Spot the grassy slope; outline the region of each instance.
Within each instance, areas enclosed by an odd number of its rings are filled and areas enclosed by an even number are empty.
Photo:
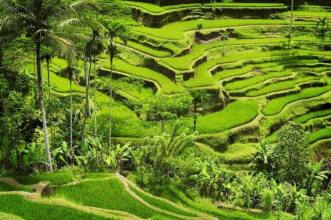
[[[171,23],[166,25],[161,28],[153,28],[140,26],[133,29],[135,31],[143,34],[152,36],[163,39],[174,40],[181,40],[185,37],[184,33],[189,31],[193,31],[198,30],[197,26],[201,23],[204,29],[221,28],[241,26],[252,25],[288,25],[288,21],[284,20],[250,19],[223,19],[207,20],[199,19],[195,20],[177,22]],[[312,23],[306,22],[296,22],[296,25],[309,25]]]
[[[273,115],[277,114],[282,111],[283,108],[289,103],[304,99],[312,98],[323,94],[331,90],[331,86],[326,86],[324,87],[320,87],[304,89],[300,93],[289,95],[287,96],[274,99],[267,103],[267,105],[263,108],[262,112],[266,115]]]
[[[141,198],[145,201],[152,205],[161,209],[165,210],[178,214],[185,216],[189,216],[192,217],[197,216],[193,213],[195,212],[188,212],[184,210],[169,204],[158,198],[139,189],[135,187],[130,185],[130,189],[135,193]]]
[[[233,82],[226,85],[225,88],[226,89],[230,91],[232,90],[236,90],[248,87],[253,86],[257,84],[273,78],[278,78],[288,76],[292,75],[291,74],[291,72],[287,71],[283,72],[271,72],[260,75],[243,80]]]
[[[57,197],[63,197],[78,203],[80,204],[97,207],[114,210],[119,210],[127,212],[143,218],[149,218],[159,216],[163,216],[162,214],[148,208],[143,205],[136,200],[132,197],[125,191],[124,187],[120,181],[115,177],[108,180],[101,180],[85,182],[79,183],[78,185],[61,187],[56,189],[54,196]]]
[[[186,9],[194,9],[204,7],[212,7],[233,8],[251,8],[256,9],[263,8],[284,9],[284,5],[283,4],[271,3],[219,3],[221,2],[213,3],[200,4],[198,3],[184,4],[165,6],[163,7],[153,4],[141,2],[128,1],[124,1],[125,4],[134,8],[137,8],[145,12],[152,14],[163,14],[172,11],[176,11]]]
[[[45,219],[50,220],[60,220],[58,219],[67,220],[83,220],[87,219],[92,220],[107,219],[102,217],[97,216],[61,206],[57,206],[45,204],[41,204],[36,202],[32,202],[28,201],[21,197],[16,195],[0,195],[0,212],[10,213],[21,217],[27,220]]]
[[[310,112],[306,114],[300,116],[295,119],[296,122],[301,123],[305,123],[312,119],[318,118],[326,116],[331,115],[331,109],[325,109],[327,110],[322,110]]]
[[[115,70],[126,73],[130,75],[136,76],[141,78],[150,80],[155,82],[161,87],[161,91],[167,94],[180,93],[184,91],[184,90],[181,86],[176,84],[169,79],[169,78],[162,74],[152,70],[145,67],[131,65],[131,64],[127,63],[120,59],[115,59],[114,62],[114,70]],[[104,68],[109,69],[109,64],[108,60],[100,60],[100,63]]]
[[[169,57],[160,59],[163,63],[175,69],[180,70],[186,70],[191,68],[192,62],[198,58],[203,55],[203,53],[207,52],[210,50],[214,50],[218,48],[222,48],[224,45],[227,49],[227,47],[235,45],[259,45],[274,44],[287,42],[285,38],[263,38],[259,39],[229,39],[225,44],[221,41],[215,41],[205,44],[195,44],[189,54],[183,56],[177,57]]]
[[[261,88],[253,90],[245,94],[248,96],[254,96],[265,95],[269,93],[275,92],[283,90],[287,90],[293,88],[299,83],[307,82],[317,79],[314,77],[305,77],[301,78],[297,78],[293,80],[290,80],[279,82],[274,83],[264,86]]]
[[[321,129],[313,133],[309,136],[309,142],[312,143],[316,142],[317,141],[322,139],[326,139],[331,138],[331,129],[330,127],[326,127],[328,128]]]
[[[237,101],[228,105],[224,110],[206,115],[198,117],[198,121],[197,128],[199,132],[204,133],[209,133],[220,132],[249,122],[257,116],[258,112],[258,106],[256,102],[252,101]]]

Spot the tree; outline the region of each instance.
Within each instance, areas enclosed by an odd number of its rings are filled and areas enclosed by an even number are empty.
[[[49,50],[45,52],[44,55],[41,56],[42,61],[45,61],[46,62],[47,76],[48,95],[48,101],[50,104],[51,100],[51,87],[50,70],[50,64],[53,57],[50,51]]]
[[[312,196],[318,192],[321,188],[323,181],[327,179],[327,171],[323,171],[324,165],[325,165],[324,160],[322,160],[316,163],[310,163],[308,166],[308,170],[307,175],[305,179],[305,187],[307,190],[307,194],[308,196]]]
[[[205,104],[207,104],[210,100],[211,102],[211,95],[207,93],[200,90],[191,90],[190,93],[192,97],[193,107],[193,131],[196,131],[197,126],[198,112],[198,108],[201,107]]]
[[[229,189],[227,185],[229,181],[232,176],[223,166],[220,161],[213,159],[210,158],[206,159],[200,159],[194,160],[192,166],[196,168],[197,172],[190,176],[189,178],[192,182],[192,179],[198,187],[201,194],[215,199],[216,200],[228,198],[227,197],[229,193]]]
[[[146,112],[148,120],[152,120],[159,121],[161,125],[161,132],[163,132],[165,127],[165,122],[168,120],[174,119],[183,115],[189,112],[190,107],[192,103],[192,97],[188,96],[168,97],[164,95],[159,95],[150,99],[149,99],[147,103],[146,102],[143,108],[144,108],[144,112]]]
[[[67,67],[64,71],[65,71],[67,76],[68,76],[69,82],[69,86],[70,104],[69,113],[69,117],[70,123],[69,121],[70,127],[70,144],[69,148],[72,155],[74,154],[73,139],[73,101],[72,86],[72,82],[75,77],[75,69],[73,66],[73,61],[74,57],[67,57],[68,66]],[[71,161],[71,164],[73,164],[73,161]],[[73,158],[72,156],[71,158]]]
[[[195,138],[195,134],[188,134],[184,132],[179,132],[180,124],[176,124],[170,134],[164,133],[158,136],[146,138],[142,146],[133,152],[135,167],[136,165],[137,180],[141,185],[145,185],[155,189],[169,182],[172,178],[176,176],[181,168],[177,161],[187,148],[193,146]]]
[[[291,0],[291,8],[290,23],[289,32],[288,36],[289,40],[288,43],[288,47],[292,46],[291,45],[293,26],[294,14],[294,0]]]
[[[97,30],[93,30],[90,41],[86,44],[85,52],[86,56],[88,59],[90,64],[89,69],[88,75],[86,80],[88,84],[87,83],[86,92],[86,111],[88,111],[89,94],[90,80],[92,65],[93,63],[93,91],[94,107],[93,111],[94,121],[94,135],[96,138],[97,134],[97,114],[96,116],[97,108],[96,94],[97,86],[97,72],[96,67],[97,55],[101,54],[101,51],[102,53],[104,47],[102,43],[102,38],[100,34]],[[84,122],[84,128],[85,126],[85,120]]]
[[[266,142],[267,141],[262,141],[258,146],[257,152],[255,153],[254,158],[252,163],[254,168],[257,172],[262,172],[268,176],[269,178],[273,178],[274,174],[277,173],[277,165],[275,162],[274,158],[275,144],[271,144]]]
[[[45,146],[49,169],[53,171],[51,152],[49,142],[46,112],[44,101],[43,79],[42,74],[42,56],[41,52],[44,45],[52,47],[56,50],[64,50],[72,45],[56,31],[57,22],[63,19],[63,15],[69,12],[70,7],[67,3],[61,0],[33,0],[29,1],[23,0],[0,0],[1,14],[6,14],[11,21],[12,24],[21,24],[23,27],[17,26],[17,31],[21,34],[25,33],[32,41],[35,46],[35,58],[37,81],[38,100],[42,116],[42,120],[45,143]]]
[[[120,39],[126,44],[127,40],[129,34],[127,26],[123,21],[117,20],[103,20],[103,25],[105,29],[105,36],[108,40],[108,51],[109,55],[110,73],[109,94],[109,103],[110,101],[109,108],[109,139],[108,144],[109,142],[109,147],[111,147],[112,137],[112,110],[113,88],[112,84],[113,78],[113,61],[115,56],[116,50],[115,41],[114,43],[115,38],[119,38]]]
[[[280,180],[292,182],[297,183],[301,183],[305,175],[306,168],[308,164],[309,160],[310,154],[309,146],[307,136],[302,126],[302,125],[291,122],[280,129],[277,135],[277,144],[274,150],[275,154],[275,161],[277,161],[278,171]]]
[[[304,179],[305,179],[309,169],[309,160],[311,153],[307,137],[302,125],[291,122],[290,123],[281,128],[277,133],[277,141],[273,144],[263,141],[262,142],[254,158],[253,164],[255,168],[256,172],[262,172],[266,174],[269,178],[274,178],[280,181],[285,181],[302,186]]]
[[[85,139],[86,119],[91,116],[90,101],[90,82],[92,67],[94,71],[94,82],[96,81],[96,56],[100,54],[103,50],[103,46],[102,39],[100,35],[101,24],[98,20],[96,15],[102,12],[103,8],[107,8],[108,4],[101,1],[78,1],[71,4],[70,8],[76,16],[76,17],[62,23],[61,26],[75,25],[76,26],[90,29],[91,33],[89,37],[83,36],[83,38],[88,38],[87,42],[83,39],[84,45],[80,47],[83,52],[82,57],[84,64],[85,90],[85,110],[83,123],[82,127],[81,138],[83,140]],[[96,114],[94,114],[95,119],[94,122],[94,133],[96,137],[97,131],[97,127]],[[96,84],[94,83],[94,100],[95,102]],[[82,39],[78,39],[80,40],[79,45],[81,45]],[[93,112],[96,113],[96,111]]]

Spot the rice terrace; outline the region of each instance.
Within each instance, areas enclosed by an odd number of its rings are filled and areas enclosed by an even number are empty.
[[[331,220],[331,0],[54,0],[0,0],[0,220],[55,220],[106,219],[199,220],[251,220],[256,219]]]

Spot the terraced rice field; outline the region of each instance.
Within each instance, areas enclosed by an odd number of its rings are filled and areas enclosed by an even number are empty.
[[[121,219],[128,220],[151,219],[157,220],[184,219],[199,219],[214,220],[225,216],[229,219],[274,219],[272,214],[257,214],[241,211],[232,211],[217,208],[211,201],[205,199],[203,206],[201,202],[190,200],[182,192],[175,188],[171,188],[171,195],[165,196],[171,198],[170,200],[152,195],[144,191],[124,177],[118,174],[100,173],[96,174],[80,175],[64,170],[56,173],[25,177],[20,175],[19,180],[20,184],[14,179],[0,178],[0,218],[3,219],[68,219],[91,219],[95,220],[100,219]],[[45,192],[46,186],[52,188],[46,196],[41,192]],[[32,183],[35,185],[22,185],[23,182],[28,183]],[[41,182],[38,180],[47,181],[49,183]],[[32,189],[31,192],[23,189]]]
[[[221,137],[228,137],[227,143],[239,147],[236,159],[235,148],[228,152],[232,160],[250,157],[254,152],[254,147],[248,147],[246,152],[244,146],[255,146],[262,138],[274,135],[278,125],[293,120],[304,124],[310,121],[315,124],[314,118],[320,118],[330,115],[327,105],[331,99],[331,55],[329,50],[331,42],[329,35],[322,39],[315,32],[316,22],[321,17],[330,15],[330,9],[319,6],[317,11],[313,6],[303,6],[294,12],[293,36],[290,48],[288,44],[289,14],[288,7],[282,4],[260,3],[237,3],[189,4],[162,6],[133,1],[123,1],[134,10],[134,19],[143,24],[132,27],[132,35],[127,44],[116,41],[120,49],[114,61],[113,69],[116,76],[112,81],[114,85],[116,94],[115,107],[111,110],[114,117],[114,135],[119,138],[140,138],[160,132],[159,123],[155,121],[146,121],[143,116],[137,114],[133,106],[142,105],[152,97],[162,94],[169,96],[188,95],[191,90],[199,90],[215,97],[212,106],[200,110],[197,121],[197,129],[200,137],[207,137],[217,140]],[[98,86],[97,97],[99,117],[107,117],[108,111],[105,107],[109,105],[106,88],[109,82],[109,71],[110,67],[107,55],[98,56],[97,67],[100,71],[97,82]],[[55,59],[52,65],[53,90],[64,95],[68,92],[68,80],[56,74],[64,66],[62,59]],[[315,128],[310,138],[311,143],[330,138],[330,130],[326,128],[320,130]],[[179,119],[187,128],[193,129],[193,113],[188,113]],[[79,95],[83,95],[84,85],[75,85],[73,89]],[[134,213],[142,217],[149,217],[155,214],[151,213]],[[68,191],[80,190],[77,185]],[[205,146],[217,149],[205,141]],[[228,40],[221,40],[225,33]],[[169,128],[175,121],[168,121]],[[253,11],[255,16],[246,16]],[[140,83],[131,84],[132,80]],[[86,202],[82,197],[80,202]]]

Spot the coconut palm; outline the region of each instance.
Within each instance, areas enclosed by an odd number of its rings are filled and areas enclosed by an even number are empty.
[[[51,90],[50,73],[50,65],[52,58],[52,56],[50,52],[48,51],[43,55],[42,56],[41,60],[46,62],[47,73],[47,77],[48,81],[47,80],[48,90],[48,100],[50,104],[51,100]]]
[[[105,29],[105,35],[108,40],[108,50],[109,54],[110,70],[110,76],[109,93],[109,97],[110,101],[109,110],[110,111],[109,116],[109,147],[111,147],[112,131],[112,117],[111,113],[112,109],[112,102],[113,90],[112,86],[113,74],[113,62],[116,51],[115,41],[115,37],[121,39],[126,45],[127,39],[129,34],[127,25],[122,21],[118,20],[103,20],[103,25]]]
[[[87,43],[85,47],[85,56],[87,59],[89,63],[88,73],[86,79],[87,83],[86,88],[86,112],[85,114],[87,115],[89,99],[90,78],[91,76],[92,68],[93,66],[93,78],[94,82],[93,84],[94,90],[93,88],[94,104],[94,113],[93,111],[94,117],[94,135],[96,138],[97,134],[97,125],[96,110],[97,112],[96,106],[97,108],[96,97],[97,75],[96,66],[97,56],[102,53],[103,49],[102,39],[98,31],[94,30],[93,29],[92,34],[90,39]]]
[[[72,53],[70,57],[67,57],[68,66],[67,67],[65,70],[65,71],[68,76],[69,82],[69,86],[70,104],[69,116],[70,124],[70,150],[72,158],[73,158],[74,153],[73,142],[73,103],[72,84],[73,80],[75,77],[75,69],[73,65],[74,58],[74,54]],[[71,163],[73,162],[72,160]]]
[[[32,0],[28,1],[24,0],[0,0],[0,9],[2,13],[6,15],[12,24],[18,24],[16,28],[16,33],[20,34],[24,34],[31,39],[35,46],[35,58],[37,81],[38,100],[40,109],[42,114],[42,123],[44,135],[46,153],[48,162],[49,170],[53,171],[51,151],[49,143],[49,139],[45,106],[44,101],[43,79],[42,74],[42,56],[41,52],[43,47],[46,45],[60,51],[67,51],[71,44],[63,37],[56,32],[57,22],[63,19],[65,14],[68,14],[70,8],[67,2],[60,0]]]
[[[91,16],[91,12],[96,14],[101,13],[104,6],[97,2],[87,1],[80,1],[72,4],[70,6],[76,17],[62,24],[63,26],[68,25],[73,25],[86,28],[91,32],[90,36],[84,37],[88,39],[84,42],[86,42],[83,47],[83,56],[82,58],[84,62],[85,91],[85,111],[83,123],[81,137],[83,141],[85,138],[85,134],[86,122],[87,118],[91,115],[90,102],[90,82],[92,70],[92,66],[95,73],[96,65],[96,58],[103,50],[102,40],[99,33],[102,26],[98,21],[96,16]],[[95,121],[94,125],[94,129],[95,137],[97,134],[96,115],[94,113]],[[95,74],[94,75],[94,95],[96,89],[95,85],[96,79]],[[94,96],[95,101],[95,95]]]

